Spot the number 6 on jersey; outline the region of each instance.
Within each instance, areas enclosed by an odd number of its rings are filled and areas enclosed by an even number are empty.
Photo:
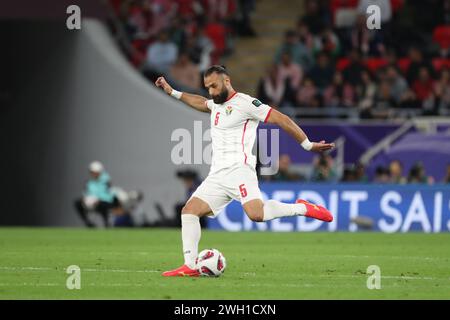
[[[217,112],[215,118],[214,125],[217,126],[218,124],[220,112]]]

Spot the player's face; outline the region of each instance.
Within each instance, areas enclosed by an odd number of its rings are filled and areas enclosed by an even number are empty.
[[[228,90],[225,82],[230,81],[222,75],[214,73],[204,78],[204,83],[207,90],[210,96],[216,104],[223,104],[227,99],[229,94],[229,90]]]

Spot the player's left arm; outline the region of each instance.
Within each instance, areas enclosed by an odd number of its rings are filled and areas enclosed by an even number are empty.
[[[284,114],[272,108],[266,120],[267,123],[275,124],[279,126],[296,140],[306,150],[314,152],[323,152],[334,148],[334,143],[327,143],[323,140],[319,142],[310,142],[306,134],[291,118]]]

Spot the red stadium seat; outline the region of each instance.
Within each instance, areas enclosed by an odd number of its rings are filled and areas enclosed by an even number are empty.
[[[388,62],[386,59],[380,58],[368,58],[366,61],[366,65],[369,70],[373,73],[377,71],[378,69],[386,66],[387,64],[388,66]]]
[[[339,71],[342,71],[349,66],[350,62],[351,61],[347,58],[341,58],[337,61],[336,65],[336,69]]]
[[[411,64],[411,60],[409,58],[405,57],[406,58],[399,58],[397,62],[397,64],[399,68],[403,74],[407,74],[406,73],[408,69],[410,64]]]
[[[443,49],[448,49],[450,46],[450,26],[444,25],[442,25],[435,28],[433,34],[433,41],[437,43],[438,43],[442,50]]]
[[[432,61],[433,66],[435,70],[435,71],[439,72],[444,68],[450,68],[450,59],[440,58],[434,58]]]
[[[403,0],[391,0],[390,3],[391,1],[391,6],[392,10],[394,13],[401,9],[403,6],[405,1]]]

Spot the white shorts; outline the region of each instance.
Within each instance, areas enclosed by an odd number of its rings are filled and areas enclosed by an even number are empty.
[[[212,214],[215,218],[233,199],[239,201],[243,204],[251,200],[262,198],[255,169],[249,165],[244,165],[227,169],[208,175],[207,177],[190,197],[196,197],[206,202],[212,210]]]

